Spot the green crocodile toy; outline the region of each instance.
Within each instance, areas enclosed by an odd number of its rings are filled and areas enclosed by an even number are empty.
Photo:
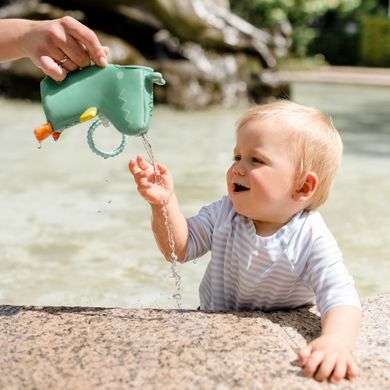
[[[105,67],[92,66],[70,73],[64,81],[57,82],[47,76],[41,82],[41,98],[44,110],[48,123],[36,128],[34,132],[37,139],[40,143],[51,134],[56,141],[65,129],[81,122],[96,118],[97,120],[90,126],[87,137],[88,143],[92,151],[105,158],[116,156],[123,151],[126,144],[128,135],[140,136],[145,134],[148,130],[153,108],[153,84],[164,85],[165,81],[161,74],[148,67],[138,66],[121,66],[112,64]],[[110,121],[122,134],[122,142],[117,148],[110,152],[103,151],[97,148],[93,139],[93,133],[100,124],[108,125]]]

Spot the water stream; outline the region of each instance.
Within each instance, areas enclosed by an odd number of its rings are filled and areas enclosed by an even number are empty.
[[[150,212],[148,204],[139,195],[127,167],[129,159],[146,152],[141,138],[131,136],[124,152],[115,158],[105,160],[90,151],[86,141],[88,123],[66,130],[57,142],[47,138],[38,150],[32,129],[45,121],[40,103],[0,99],[0,304],[105,306],[177,308],[176,292],[177,287],[170,268],[157,247],[150,226]],[[390,129],[389,122],[390,88],[311,84],[293,84],[293,100],[317,107],[330,114],[342,137],[345,146],[343,162],[330,199],[321,212],[340,245],[348,268],[354,276],[359,293],[363,296],[381,292],[389,292],[390,266],[390,249],[388,242],[390,231]],[[226,194],[225,173],[230,164],[234,142],[234,125],[244,108],[213,108],[199,112],[181,112],[163,106],[155,108],[149,135],[159,161],[169,167],[175,180],[175,190],[185,216],[195,215],[202,205],[210,203]],[[199,305],[198,288],[209,258],[206,254],[195,263],[177,264],[180,280],[181,307],[194,309]],[[96,135],[104,148],[117,147],[121,134],[108,129]]]
[[[177,261],[178,261],[175,248],[175,241],[171,225],[169,221],[169,217],[167,207],[166,200],[164,197],[161,204],[162,211],[164,216],[164,222],[167,233],[167,237],[170,250],[170,257],[172,276],[175,281],[175,291],[172,297],[176,300],[177,308],[180,309],[181,307],[181,277],[177,268]],[[164,193],[164,184],[154,154],[150,140],[147,134],[144,134],[142,137],[143,144],[148,155],[154,168],[155,181],[160,188],[162,193]]]

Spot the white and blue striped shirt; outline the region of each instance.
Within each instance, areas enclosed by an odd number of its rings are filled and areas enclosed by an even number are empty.
[[[200,309],[205,310],[271,310],[296,307],[306,304],[316,303],[322,315],[330,309],[339,305],[351,305],[360,310],[360,301],[354,286],[354,281],[344,265],[341,252],[334,238],[327,227],[319,212],[315,211],[303,211],[298,213],[284,226],[271,236],[263,237],[257,235],[253,221],[235,212],[230,199],[226,196],[220,200],[202,208],[197,215],[188,219],[190,237],[185,261],[197,258],[211,250],[211,260],[207,268],[199,289],[200,299]]]

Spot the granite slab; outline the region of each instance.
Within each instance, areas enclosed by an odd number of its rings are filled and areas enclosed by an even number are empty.
[[[69,389],[75,390],[102,389],[285,389],[293,390],[310,389],[390,389],[390,295],[376,295],[363,300],[364,317],[361,332],[354,352],[361,369],[360,377],[353,382],[343,381],[336,386],[327,382],[320,383],[304,377],[297,360],[295,351],[320,333],[320,319],[316,307],[306,307],[291,311],[210,313],[200,311],[74,307],[0,306],[0,390]]]

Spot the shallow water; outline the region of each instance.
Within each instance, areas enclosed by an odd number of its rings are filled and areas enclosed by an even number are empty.
[[[41,106],[35,103],[1,99],[0,104],[0,184],[0,245],[1,251],[0,304],[73,305],[174,308],[175,279],[171,277],[170,265],[162,259],[151,233],[149,207],[138,194],[127,168],[128,159],[143,151],[142,139],[131,137],[124,153],[115,158],[106,160],[91,153],[86,142],[86,124],[65,131],[57,143],[47,139],[40,150],[32,134],[33,128],[45,121]],[[342,136],[345,146],[344,160],[331,198],[322,213],[342,248],[347,266],[354,275],[360,295],[389,291],[390,255],[388,240],[390,233],[390,211],[387,203],[390,198],[390,132],[388,108],[390,103],[390,90],[385,88],[303,84],[293,84],[293,97],[296,101],[318,107],[331,115]],[[225,170],[230,165],[235,123],[243,108],[228,109],[216,108],[200,112],[180,112],[164,107],[156,107],[149,136],[157,159],[171,168],[182,209],[186,215],[192,215],[204,204],[211,202],[225,194]],[[198,304],[197,289],[207,263],[208,255],[198,261],[179,266],[182,285],[182,308],[196,308]],[[120,133],[108,130],[97,131],[98,144],[116,146],[120,141]]]

